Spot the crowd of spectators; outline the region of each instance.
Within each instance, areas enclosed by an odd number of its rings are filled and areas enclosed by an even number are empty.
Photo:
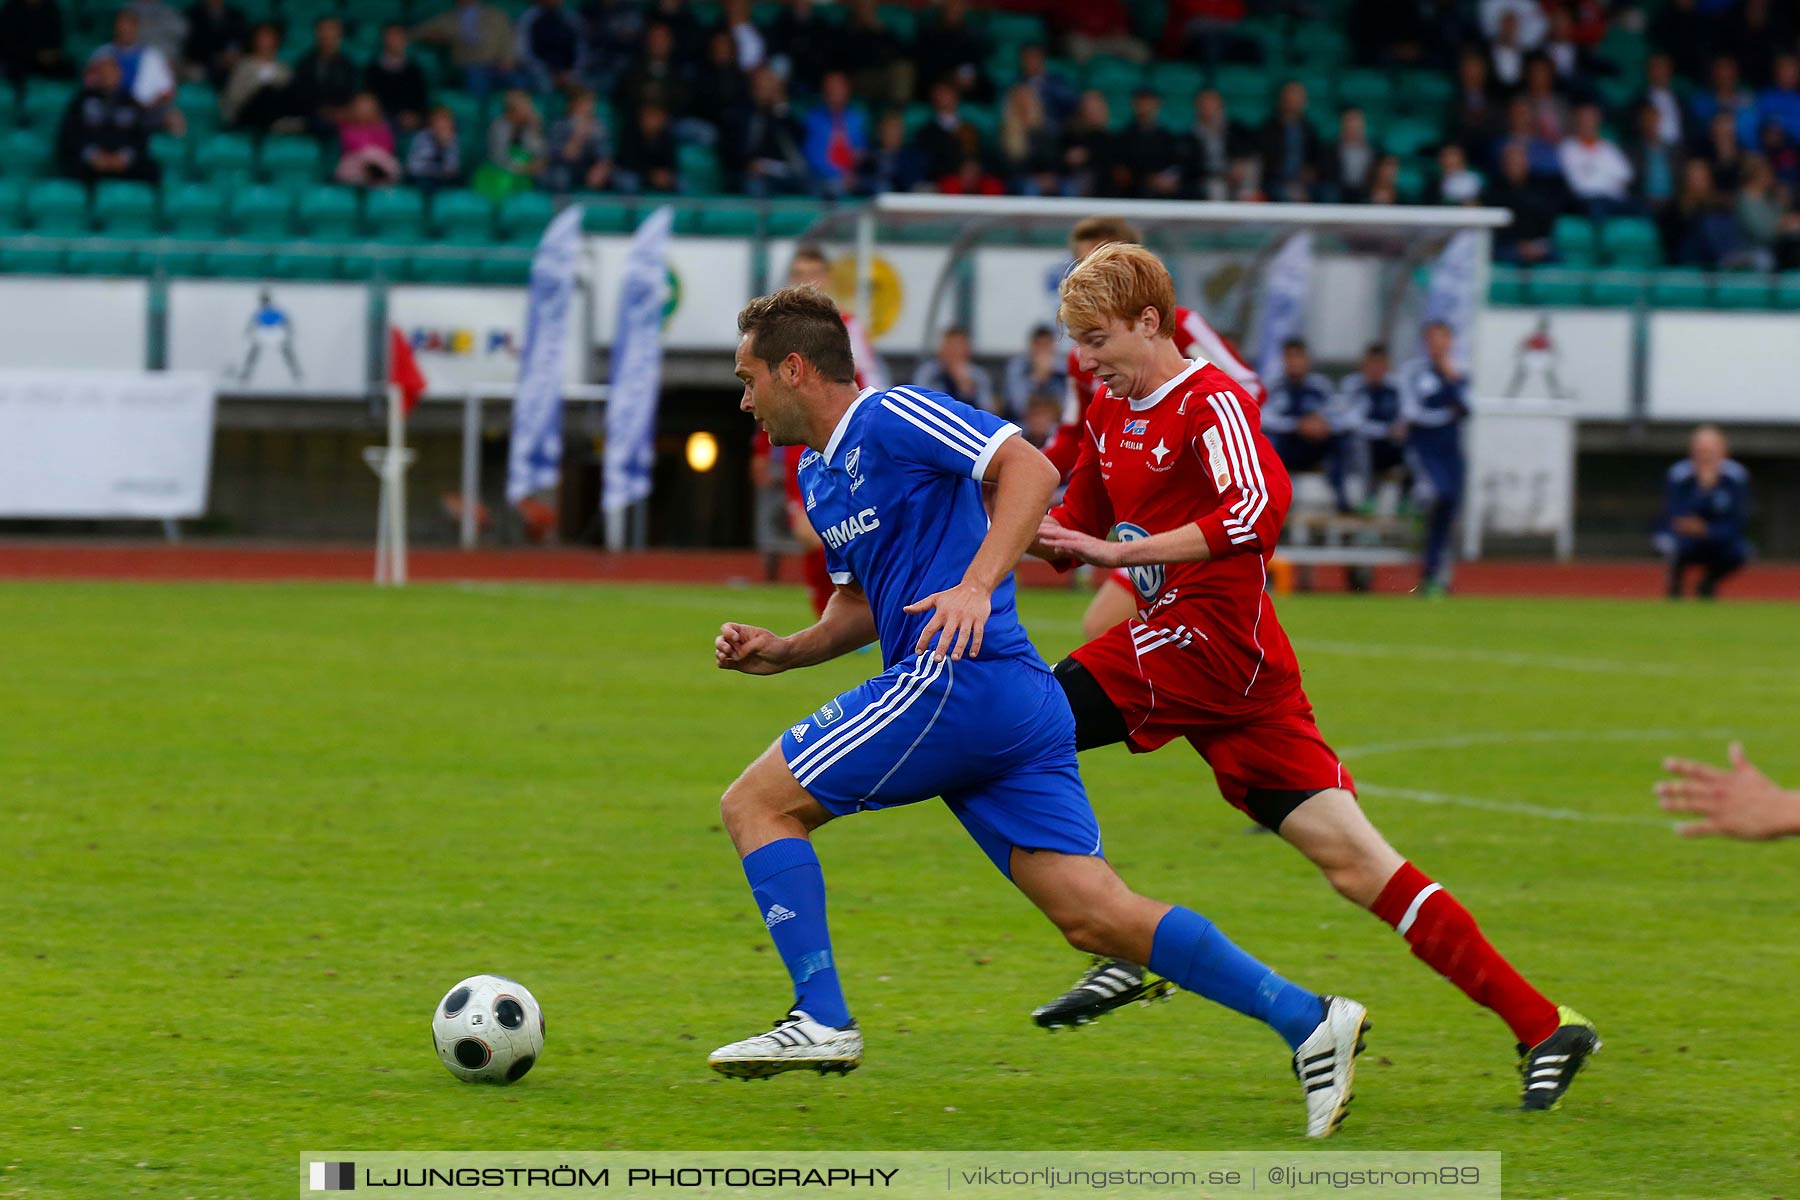
[[[1565,214],[1654,220],[1666,261],[1708,267],[1800,267],[1800,20],[1792,3],[1768,0],[1354,0],[1344,20],[1355,66],[1437,71],[1453,82],[1431,168],[1384,151],[1372,113],[1348,104],[1322,115],[1308,91],[1329,81],[1283,77],[1245,22],[1275,15],[1295,31],[1321,15],[1312,0],[1169,0],[1161,29],[1136,27],[1126,0],[1005,5],[1041,13],[1045,38],[1016,46],[997,85],[993,45],[965,0],[921,4],[903,35],[874,0],[788,0],[770,20],[755,21],[750,0],[725,0],[710,24],[685,0],[535,0],[516,20],[485,0],[462,0],[414,25],[387,25],[367,62],[347,53],[343,19],[327,14],[306,30],[251,23],[231,0],[197,0],[182,13],[162,0],[131,0],[90,60],[111,59],[118,78],[70,60],[56,0],[5,0],[0,6],[0,64],[16,87],[31,75],[82,77],[64,125],[64,170],[81,175],[155,172],[125,128],[182,130],[174,93],[182,80],[210,83],[228,128],[310,134],[336,151],[339,179],[361,185],[473,186],[496,197],[517,189],[667,191],[680,187],[682,145],[709,147],[730,192],[836,198],[887,191],[1368,203],[1496,204],[1517,218],[1496,240],[1499,258],[1526,266],[1555,259],[1554,221]],[[1208,86],[1170,112],[1165,91],[1077,88],[1078,65],[1102,54],[1136,64],[1169,57],[1205,67],[1263,67],[1276,95],[1265,117],[1241,121],[1221,91]],[[435,103],[417,46],[442,55],[444,84],[479,99],[498,94],[485,130],[459,127],[476,108]],[[1650,49],[1646,60],[1613,61],[1606,48],[1614,28]]]

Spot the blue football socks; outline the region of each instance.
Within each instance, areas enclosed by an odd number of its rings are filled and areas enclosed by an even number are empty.
[[[1285,980],[1237,946],[1204,917],[1178,905],[1163,917],[1155,930],[1149,968],[1187,990],[1268,1024],[1296,1049],[1322,1020],[1323,1004],[1319,996]]]
[[[821,867],[811,843],[803,838],[787,838],[767,844],[743,858],[742,865],[759,909],[795,986],[794,1006],[822,1024],[843,1029],[851,1020],[832,955],[826,919],[825,889]]]

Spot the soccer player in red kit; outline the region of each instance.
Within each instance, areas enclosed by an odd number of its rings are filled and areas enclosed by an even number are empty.
[[[1260,405],[1266,393],[1256,372],[1241,359],[1234,347],[1196,312],[1176,306],[1170,334],[1183,359],[1203,359],[1225,371]],[[1067,480],[1076,463],[1083,438],[1083,420],[1101,385],[1084,365],[1078,348],[1071,348],[1068,361],[1068,386],[1061,425],[1043,450]],[[1083,618],[1084,635],[1090,639],[1131,617],[1137,609],[1137,596],[1130,579],[1123,570],[1105,574]],[[1081,220],[1070,233],[1069,250],[1077,265],[1101,245],[1142,242],[1138,229],[1119,217],[1097,216]]]
[[[1295,656],[1266,591],[1266,568],[1292,495],[1288,475],[1260,428],[1258,405],[1225,372],[1203,360],[1185,360],[1164,323],[1175,308],[1172,282],[1160,260],[1140,246],[1117,244],[1090,254],[1062,283],[1060,317],[1103,389],[1088,411],[1081,452],[1062,503],[1046,517],[1032,552],[1065,564],[1073,560],[1129,571],[1139,598],[1137,615],[1082,646],[1055,667],[1076,715],[1078,750],[1124,741],[1133,752],[1146,752],[1183,737],[1207,760],[1226,799],[1309,857],[1338,892],[1396,928],[1417,956],[1507,1023],[1519,1043],[1526,1109],[1548,1109],[1560,1100],[1580,1065],[1600,1044],[1591,1021],[1544,998],[1492,947],[1462,904],[1385,842],[1357,804],[1354,780],[1318,731]],[[1103,959],[1070,992],[1033,1014],[1045,1027],[1081,1023],[1158,988],[1138,964]]]

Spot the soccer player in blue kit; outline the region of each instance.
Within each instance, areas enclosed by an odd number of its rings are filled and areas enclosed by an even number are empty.
[[[792,725],[726,791],[720,808],[756,901],[796,989],[789,1013],[771,1029],[713,1051],[710,1066],[728,1076],[757,1079],[795,1069],[846,1072],[861,1064],[864,1042],[843,995],[828,932],[823,875],[809,835],[835,817],[941,797],[990,859],[1080,950],[1144,962],[1180,986],[1270,1025],[1287,1043],[1305,1093],[1308,1137],[1327,1137],[1343,1120],[1368,1014],[1361,1004],[1304,990],[1248,955],[1197,912],[1132,893],[1102,856],[1100,833],[1076,767],[1073,715],[1064,693],[1018,623],[1011,570],[1036,536],[1059,472],[1006,421],[926,389],[856,389],[850,343],[834,303],[817,290],[792,288],[752,301],[740,314],[735,370],[745,389],[739,406],[759,419],[774,445],[807,445],[798,468],[807,514],[824,541],[835,591],[818,623],[787,637],[728,622],[714,643],[718,667],[754,675],[819,664],[879,639],[885,670]],[[982,483],[994,485],[991,521],[983,502]]]

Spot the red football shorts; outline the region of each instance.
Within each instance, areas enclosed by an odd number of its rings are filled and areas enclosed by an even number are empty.
[[[816,615],[822,615],[835,589],[830,577],[825,551],[821,546],[808,549],[802,559],[802,576],[809,595],[810,602]]]
[[[1134,620],[1120,624],[1073,652],[1072,657],[1087,669],[1124,718],[1132,752],[1152,751],[1179,737],[1185,738],[1212,768],[1224,799],[1254,817],[1245,799],[1253,788],[1281,792],[1311,792],[1333,787],[1355,791],[1354,779],[1321,735],[1305,692],[1297,685],[1266,695],[1244,696],[1243,665],[1216,652],[1199,634],[1182,635]]]

